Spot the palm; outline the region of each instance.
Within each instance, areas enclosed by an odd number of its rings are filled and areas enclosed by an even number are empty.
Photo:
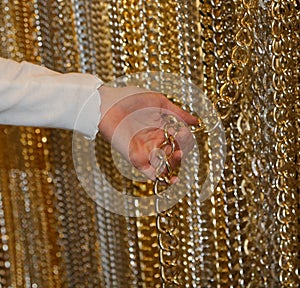
[[[188,125],[196,125],[197,119],[176,106],[160,93],[152,92],[130,87],[131,88],[111,88],[108,90],[118,92],[111,96],[102,95],[102,104],[104,102],[102,113],[102,118],[99,126],[100,130],[103,134],[122,155],[149,178],[154,180],[156,173],[156,162],[153,152],[160,148],[165,139],[164,130],[165,121],[162,116],[168,114],[173,115],[182,122]],[[172,166],[178,165],[182,156],[191,148],[192,138],[191,134],[187,128],[183,127],[176,136],[176,148],[171,161]],[[166,154],[170,153],[171,147],[165,146],[164,149]]]

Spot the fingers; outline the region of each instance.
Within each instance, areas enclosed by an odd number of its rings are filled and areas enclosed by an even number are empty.
[[[156,148],[146,154],[139,153],[131,154],[130,161],[133,166],[134,166],[149,179],[154,180],[160,176],[166,176],[171,175],[170,182],[171,184],[177,182],[178,180],[176,176],[176,172],[180,167],[182,159],[183,153],[181,150],[176,150],[170,154],[171,148],[170,146],[165,146],[164,149]]]
[[[147,178],[153,181],[155,180],[157,175],[156,176],[156,171],[155,167],[150,165],[150,162],[149,164],[141,168],[139,168],[139,171],[144,174]]]
[[[129,156],[131,164],[150,179],[155,180],[158,176],[165,175],[176,175],[180,168],[183,159],[193,147],[195,142],[193,136],[188,127],[182,125],[178,130],[170,128],[171,129],[166,132],[169,133],[170,139],[168,139],[164,130],[159,128],[153,129],[147,129],[140,131],[131,139],[131,143],[129,151]],[[178,179],[171,176],[171,182],[175,183]]]
[[[164,96],[165,100],[164,101],[165,109],[169,110],[173,113],[178,116],[188,125],[197,125],[198,123],[198,118],[185,111],[176,105],[166,98]]]
[[[176,176],[181,164],[183,153],[181,150],[175,150],[170,156],[161,149],[153,149],[156,151],[151,153],[149,162],[143,166],[138,168],[141,172],[149,178],[149,179],[154,180],[162,176],[167,176],[167,178],[170,176],[169,180],[171,184],[175,183],[179,181],[178,177]]]
[[[171,182],[175,183],[179,179],[175,176],[171,176],[170,171],[177,171],[181,164],[182,160],[194,146],[194,139],[188,125],[198,125],[198,119],[180,108],[167,99],[164,95],[157,93],[145,92],[140,94],[144,99],[148,99],[149,105],[147,116],[145,109],[140,109],[141,113],[137,115],[133,120],[140,124],[138,131],[132,138],[128,155],[132,164],[149,179],[154,180],[160,175],[166,175],[170,174],[171,178]],[[161,116],[169,114],[175,116],[179,124],[175,121],[173,130],[173,122],[169,123],[167,118]],[[172,135],[174,137],[169,144],[166,134]],[[161,110],[154,110],[155,107],[159,108]],[[155,111],[160,113],[153,113]]]
[[[192,150],[196,143],[195,139],[193,135],[188,127],[182,127],[175,137],[177,147],[182,151],[182,158],[183,158]]]

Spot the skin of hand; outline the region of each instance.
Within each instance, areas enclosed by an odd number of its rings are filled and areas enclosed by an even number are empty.
[[[194,144],[192,134],[187,125],[198,125],[198,119],[175,105],[162,94],[135,87],[129,87],[115,88],[103,85],[98,89],[101,96],[101,117],[99,125],[99,129],[102,134],[112,145],[119,152],[135,167],[150,179],[154,180],[156,176],[155,158],[153,161],[153,151],[159,148],[165,139],[163,128],[165,121],[162,116],[167,114],[171,114],[186,125],[180,129],[175,138],[176,142],[176,148],[170,162],[173,169],[180,164],[181,159],[193,148]],[[171,148],[165,147],[165,154],[170,153]]]

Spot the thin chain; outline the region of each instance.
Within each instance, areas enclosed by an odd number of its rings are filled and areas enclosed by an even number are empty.
[[[91,1],[78,0],[73,3],[74,19],[75,31],[77,38],[76,37],[77,43],[77,50],[79,54],[79,61],[80,65],[78,70],[83,73],[88,73],[95,74],[96,69],[95,56],[96,50],[94,46],[95,45],[93,40],[94,38],[92,32],[91,9],[92,5]]]
[[[1,275],[0,282],[0,286],[7,287],[11,286],[11,279],[15,275],[10,271],[14,271],[13,262],[11,258],[11,254],[12,254],[10,250],[13,249],[9,245],[10,238],[8,228],[10,225],[10,221],[8,217],[10,208],[9,201],[5,200],[4,189],[1,189],[0,196],[0,229],[1,233],[0,244],[2,248],[0,252],[0,259],[1,263],[0,270]],[[8,181],[6,172],[1,166],[0,173],[0,187],[7,187]]]
[[[113,76],[112,54],[111,45],[111,38],[109,20],[109,12],[108,5],[107,1],[92,0],[90,6],[91,4],[91,27],[93,38],[95,52],[94,53],[96,69],[96,74],[104,81],[108,81],[112,80]]]
[[[194,223],[195,229],[199,229],[199,233],[195,233],[198,241],[201,243],[197,249],[196,260],[197,258],[198,267],[196,271],[196,280],[195,287],[210,287],[212,279],[216,279],[217,273],[214,251],[215,251],[215,240],[213,223],[217,223],[216,221],[212,221],[212,216],[211,211],[216,211],[214,208],[214,202],[208,201],[202,203],[196,199],[198,217],[197,218],[198,224]],[[204,94],[212,101],[216,98],[215,91],[216,83],[215,78],[216,72],[214,50],[215,44],[213,40],[214,34],[215,36],[213,21],[213,7],[214,1],[205,1],[199,1],[199,19],[201,46],[201,55],[203,63],[203,76],[197,76],[199,77],[203,77],[202,84]],[[203,173],[200,177],[207,175],[207,171],[211,168],[206,164],[200,168]],[[210,158],[209,153],[204,153],[203,163],[208,163]]]
[[[203,87],[203,91],[208,98],[214,101],[216,97],[215,92],[215,76],[217,72],[215,66],[215,58],[214,56],[215,42],[213,38],[216,33],[213,30],[214,25],[213,24],[213,15],[212,13],[213,1],[202,0],[204,1],[200,1],[199,8],[199,15],[200,13],[199,19],[201,42],[201,52],[203,60],[203,84],[202,82]]]
[[[37,27],[37,34],[39,50],[38,56],[39,54],[41,64],[51,69],[55,69],[55,61],[52,57],[54,53],[54,46],[51,44],[52,40],[51,14],[51,9],[50,2],[47,2],[36,0],[34,4],[36,17]]]
[[[247,197],[249,221],[247,225],[247,232],[248,238],[244,240],[245,258],[245,281],[253,286],[270,287],[278,284],[273,276],[275,274],[274,263],[276,262],[274,252],[274,243],[270,239],[270,234],[276,234],[276,230],[273,224],[276,221],[272,212],[275,205],[275,200],[273,194],[272,184],[274,178],[271,172],[271,165],[274,161],[274,154],[272,147],[276,141],[271,132],[274,122],[270,116],[273,110],[272,97],[272,93],[270,88],[264,83],[271,83],[271,80],[266,80],[271,69],[271,62],[268,49],[270,42],[271,28],[267,23],[271,23],[271,18],[269,14],[269,4],[267,5],[260,3],[255,14],[255,24],[254,51],[250,59],[252,68],[249,72],[251,80],[251,89],[248,89],[246,97],[242,100],[240,104],[242,112],[238,120],[238,127],[240,131],[242,144],[245,152],[245,157],[246,161],[243,167],[243,175],[247,175],[242,182],[242,188],[243,192]],[[258,182],[263,189],[257,189]]]
[[[123,55],[123,60],[125,63],[125,72],[128,74],[137,72],[141,71],[145,62],[144,60],[143,49],[143,42],[141,41],[144,31],[140,28],[142,28],[142,19],[140,15],[142,9],[141,4],[139,0],[131,0],[123,3],[120,15],[121,17],[122,34],[123,44],[122,48],[124,52]]]
[[[157,13],[157,21],[158,36],[157,40],[158,46],[159,70],[165,72],[178,73],[180,69],[179,65],[178,48],[178,31],[176,19],[176,0],[165,1],[159,0],[156,3],[157,5],[155,13]],[[169,55],[173,55],[171,61]]]
[[[157,24],[159,20],[157,11],[158,5],[158,0],[152,1],[143,1],[143,6],[144,8],[142,14],[145,22],[143,26],[145,32],[143,40],[144,40],[145,46],[143,49],[143,53],[145,56],[145,68],[149,71],[158,71],[160,63],[159,60],[159,43],[158,39],[159,35],[158,26]]]
[[[123,41],[126,40],[122,37],[123,29],[121,22],[122,20],[120,16],[122,13],[122,4],[120,0],[111,0],[108,7],[109,17],[109,21],[111,41],[111,48],[113,69],[113,73],[114,77],[119,77],[123,75],[125,70],[125,66],[124,62],[122,58],[123,52]]]
[[[274,106],[273,117],[277,127],[273,130],[276,141],[275,151],[276,159],[274,168],[275,178],[276,207],[274,212],[276,213],[277,227],[280,232],[277,239],[279,246],[279,257],[278,262],[280,269],[278,277],[281,287],[296,287],[299,280],[295,267],[297,256],[297,211],[295,211],[297,199],[297,189],[295,183],[297,177],[295,172],[296,166],[295,162],[297,142],[296,117],[292,98],[297,92],[297,80],[293,77],[295,76],[294,63],[299,63],[299,30],[297,30],[297,19],[299,24],[299,19],[296,15],[295,10],[297,7],[296,1],[278,1],[274,0],[271,4],[271,14],[273,18],[272,25],[272,67],[273,77],[272,81]]]
[[[178,44],[179,45],[178,49],[180,65],[180,74],[192,80],[195,85],[203,84],[202,75],[201,51],[200,48],[199,43],[201,43],[200,35],[199,6],[198,0],[191,2],[187,0],[177,1],[177,8],[176,6],[178,29],[178,37],[180,40]]]

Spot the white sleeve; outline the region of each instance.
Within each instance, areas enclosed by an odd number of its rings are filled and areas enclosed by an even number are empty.
[[[43,67],[25,62],[19,63],[11,60],[0,58],[0,124],[60,128],[73,130],[76,124],[75,130],[77,130],[86,136],[93,139],[96,135],[98,131],[98,126],[100,119],[100,96],[97,88],[101,87],[102,81],[96,77],[89,74],[73,73],[62,74]],[[77,121],[80,114],[80,122]]]

